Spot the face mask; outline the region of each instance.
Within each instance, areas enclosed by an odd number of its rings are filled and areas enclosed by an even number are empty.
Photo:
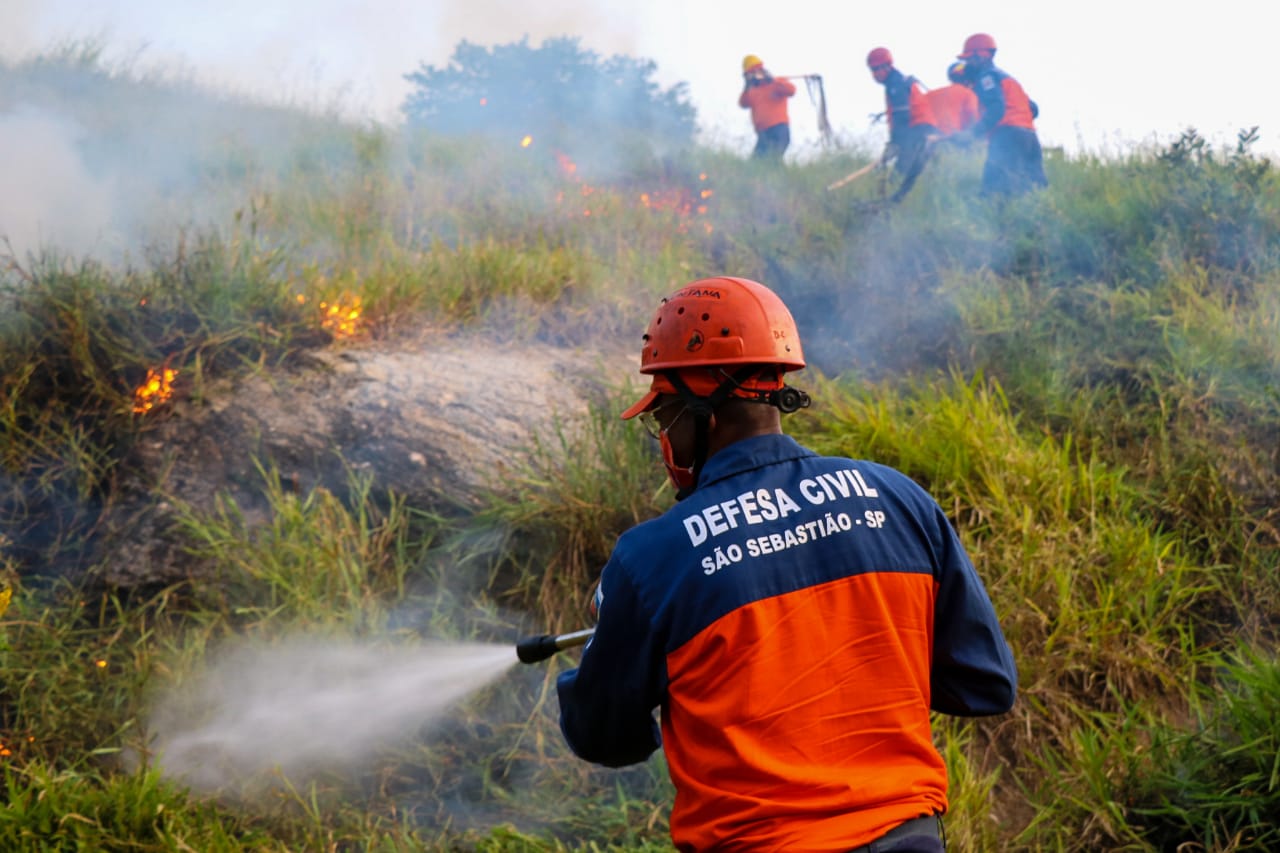
[[[663,431],[659,437],[663,460],[670,481],[679,493],[685,490],[693,488],[696,483],[692,466],[686,468],[678,467],[674,461],[674,452],[667,432]]]

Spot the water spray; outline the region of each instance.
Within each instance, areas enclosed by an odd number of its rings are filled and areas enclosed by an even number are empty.
[[[562,650],[583,645],[594,635],[595,627],[557,635],[548,634],[526,637],[516,644],[517,657],[522,663],[530,664],[545,660]]]

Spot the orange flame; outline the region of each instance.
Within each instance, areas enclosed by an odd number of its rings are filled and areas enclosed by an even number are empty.
[[[562,172],[568,177],[572,178],[577,173],[577,164],[569,157],[561,152],[556,152],[555,155],[559,166]]]
[[[693,217],[705,217],[708,212],[707,202],[714,194],[713,190],[705,187],[694,191],[684,187],[658,188],[631,196],[642,209],[673,213],[679,221],[677,225],[679,232],[686,233]],[[567,215],[587,218],[605,212],[611,200],[626,198],[606,188],[597,187],[586,183],[578,173],[578,166],[568,155],[557,151],[555,157],[560,170],[565,179],[578,186],[577,196],[584,201],[581,207],[569,207]],[[572,196],[560,189],[555,196],[556,205],[572,204]],[[714,230],[710,222],[703,220],[699,223],[708,235]],[[700,182],[708,181],[707,173],[703,172],[697,177]]]
[[[173,382],[178,374],[177,370],[166,367],[159,369],[148,369],[146,380],[134,391],[133,413],[138,414],[145,414],[157,406],[169,400],[173,393]]]
[[[323,328],[329,331],[337,338],[346,338],[354,336],[357,332],[359,327],[359,320],[362,314],[362,301],[359,295],[350,296],[345,294],[336,301],[331,303],[324,301],[319,302],[321,314],[321,324]]]

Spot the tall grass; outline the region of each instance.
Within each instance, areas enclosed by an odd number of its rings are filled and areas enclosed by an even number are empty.
[[[379,346],[438,326],[589,351],[636,344],[656,298],[691,278],[726,273],[759,277],[792,304],[805,339],[816,405],[788,423],[814,449],[887,462],[926,485],[953,520],[990,590],[1021,669],[1019,703],[1009,716],[936,722],[952,783],[948,834],[957,848],[978,850],[1267,849],[1275,840],[1275,651],[1280,592],[1277,528],[1280,344],[1280,199],[1274,167],[1250,153],[1251,135],[1219,153],[1190,132],[1170,147],[1114,159],[1050,157],[1050,190],[1000,205],[976,198],[981,153],[947,151],[899,206],[881,204],[874,181],[831,193],[824,188],[865,160],[865,152],[837,151],[801,166],[767,170],[723,152],[698,150],[679,163],[636,158],[613,173],[573,171],[552,151],[345,126],[321,116],[234,109],[239,130],[206,147],[178,186],[213,216],[119,264],[50,251],[8,258],[0,276],[0,572],[17,593],[0,626],[0,735],[10,807],[0,819],[0,847],[55,850],[54,831],[85,849],[318,850],[664,850],[670,790],[661,756],[622,773],[589,767],[571,757],[557,730],[554,679],[572,656],[511,673],[458,708],[440,737],[421,736],[374,758],[360,773],[286,781],[256,801],[198,798],[147,764],[147,708],[156,691],[188,684],[219,645],[249,638],[269,644],[297,632],[411,643],[429,636],[511,643],[521,632],[581,628],[594,581],[618,533],[672,501],[648,439],[616,415],[636,389],[602,375],[587,417],[528,437],[529,461],[504,472],[470,516],[433,515],[357,476],[340,491],[293,494],[263,458],[261,518],[224,497],[206,511],[171,494],[191,578],[164,590],[94,585],[105,518],[132,482],[129,451],[168,410],[134,414],[133,390],[157,364],[179,369],[176,394],[200,406],[215,375],[290,366],[309,348],[349,344],[323,322],[322,302],[361,305],[355,341]],[[103,70],[92,51],[0,69],[10,87],[85,110],[87,125],[118,145],[137,130],[83,94],[118,91],[131,105],[198,95],[188,88]],[[704,203],[706,210],[654,205],[659,189]],[[253,127],[289,137],[287,147],[260,146]],[[87,79],[82,93],[67,95],[64,80]]]

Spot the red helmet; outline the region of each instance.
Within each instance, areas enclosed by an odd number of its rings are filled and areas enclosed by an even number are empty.
[[[964,43],[961,54],[956,57],[961,60],[971,59],[979,50],[986,50],[994,52],[996,49],[996,44],[994,38],[988,34],[984,33],[977,33],[967,38]]]
[[[733,366],[760,365],[763,369],[757,374],[738,383],[731,394],[748,398],[784,388],[782,374],[805,367],[798,329],[788,309],[775,292],[752,280],[733,277],[717,277],[692,281],[661,302],[643,338],[640,372],[654,376],[649,391],[621,415],[629,419],[649,409],[660,394],[679,394],[667,373],[675,370],[693,394],[707,397],[733,378]]]
[[[873,68],[879,65],[893,65],[893,58],[891,53],[886,47],[877,47],[869,52],[866,59],[867,67]]]

